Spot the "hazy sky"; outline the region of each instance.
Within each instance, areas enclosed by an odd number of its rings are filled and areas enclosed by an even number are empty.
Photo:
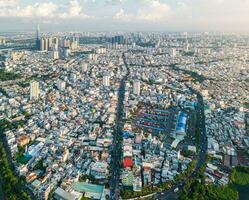
[[[42,30],[49,31],[47,30],[57,31],[63,30],[82,31],[124,31],[143,31],[141,30],[152,31],[232,31],[249,32],[249,0],[0,0],[0,31],[17,30],[31,30],[35,28],[35,24],[39,23]]]

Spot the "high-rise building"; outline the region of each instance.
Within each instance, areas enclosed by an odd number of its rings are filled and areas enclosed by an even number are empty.
[[[83,60],[80,64],[81,66],[82,72],[87,72],[88,66],[89,65],[85,62]]]
[[[105,87],[109,87],[110,85],[110,78],[108,74],[104,74],[103,79],[103,84]]]
[[[121,36],[115,36],[115,43],[122,44],[124,44],[124,36],[120,35]]]
[[[170,53],[171,57],[175,57],[176,55],[176,49],[174,48],[172,48]]]
[[[5,39],[1,39],[0,37],[0,45],[5,45],[6,43]]]
[[[125,40],[124,36],[120,35],[119,36],[115,36],[113,37],[109,40],[112,44],[113,45],[111,46],[116,48],[117,46],[125,44]]]
[[[48,38],[45,38],[44,41],[44,45],[45,51],[48,51],[49,47]]]
[[[68,47],[69,49],[71,45],[71,41],[68,39],[64,39],[63,42],[63,47]]]
[[[48,39],[48,50],[53,50],[53,39],[54,38],[50,37]]]
[[[64,58],[65,58],[69,57],[70,51],[70,49],[68,48],[64,48],[63,53],[64,51]]]
[[[78,41],[76,40],[72,42],[71,45],[71,49],[73,50],[77,50],[79,46],[78,43]]]
[[[133,93],[136,95],[140,95],[140,81],[139,80],[135,80],[133,83]]]
[[[45,43],[43,38],[42,38],[38,41],[40,41],[39,49],[40,51],[44,51],[45,49]]]
[[[57,88],[62,91],[64,91],[66,86],[66,82],[62,80],[59,79],[57,82]]]
[[[50,54],[51,58],[54,59],[59,59],[59,51],[51,51]]]
[[[36,49],[39,50],[40,50],[40,29],[39,24],[37,24],[36,35]]]
[[[37,99],[38,98],[40,93],[39,88],[39,82],[35,81],[32,81],[30,84],[30,99],[32,100],[33,99]]]
[[[41,38],[40,41],[40,51],[48,51],[49,49],[49,40],[46,38]]]
[[[104,47],[100,47],[96,49],[96,53],[99,54],[105,54],[106,52],[106,48]]]
[[[59,39],[57,38],[53,38],[53,48],[54,50],[58,50],[59,46]]]
[[[187,52],[189,51],[189,43],[187,42],[184,47],[184,51]]]

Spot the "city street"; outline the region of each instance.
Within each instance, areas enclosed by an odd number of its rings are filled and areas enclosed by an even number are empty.
[[[119,188],[120,170],[122,166],[122,148],[123,128],[123,123],[122,118],[124,105],[123,104],[124,97],[125,91],[125,82],[130,74],[128,66],[126,62],[125,53],[123,53],[123,60],[125,64],[127,71],[127,72],[120,82],[120,85],[118,93],[118,102],[116,120],[116,125],[114,135],[113,145],[112,154],[112,159],[111,163],[112,171],[112,176],[110,181],[111,195],[111,199],[115,200],[119,199]]]

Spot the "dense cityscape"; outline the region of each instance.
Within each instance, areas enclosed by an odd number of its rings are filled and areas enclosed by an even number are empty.
[[[109,32],[66,32],[50,33],[42,32],[37,24],[36,33],[28,33],[2,34],[0,42],[1,67],[0,72],[0,86],[1,162],[0,199],[48,199],[67,200],[90,199],[240,199],[248,198],[249,168],[249,158],[248,154],[249,140],[248,130],[249,120],[249,35],[178,32],[174,33],[152,32]]]

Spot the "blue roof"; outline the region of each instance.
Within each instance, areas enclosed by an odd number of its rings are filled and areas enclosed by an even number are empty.
[[[179,119],[179,123],[181,123],[186,124],[187,118],[185,117],[180,117]]]
[[[178,132],[185,132],[187,118],[187,114],[183,112],[179,112],[181,113],[179,114],[177,123],[176,130]]]
[[[124,131],[123,134],[124,139],[125,138],[129,138],[130,134],[128,131]]]
[[[182,112],[181,112],[179,116],[180,117],[186,117],[187,116],[186,113]]]
[[[185,126],[186,125],[182,123],[178,123],[176,127],[177,128],[184,128]]]

